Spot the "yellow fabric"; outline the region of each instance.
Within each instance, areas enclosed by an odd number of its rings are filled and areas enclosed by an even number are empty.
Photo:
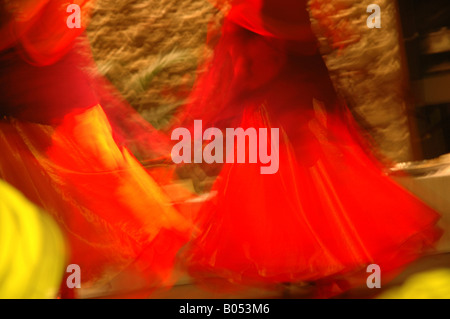
[[[29,201],[19,192],[8,184],[0,180],[0,298],[14,299],[19,298],[52,298],[56,297],[62,278],[64,270],[66,250],[63,236],[56,224],[50,217]]]
[[[393,288],[381,294],[378,298],[381,299],[450,299],[450,269],[446,268],[441,268],[419,273],[410,277],[401,287]]]

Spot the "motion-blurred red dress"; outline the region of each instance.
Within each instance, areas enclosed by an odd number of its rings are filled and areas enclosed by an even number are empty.
[[[2,119],[0,123],[0,177],[20,190],[30,199],[54,215],[67,236],[71,253],[69,262],[80,265],[82,283],[103,279],[108,280],[125,271],[148,280],[147,285],[160,284],[169,280],[177,251],[187,240],[190,223],[171,205],[170,200],[157,183],[128,150],[134,143],[146,147],[147,159],[170,153],[169,145],[159,140],[161,136],[133,110],[111,94],[103,80],[90,74],[95,73],[95,66],[89,56],[89,50],[74,46],[74,42],[84,29],[68,29],[67,24],[66,1],[34,1],[21,0],[16,2],[0,2],[2,12],[0,66],[0,95]],[[77,1],[82,8],[83,20],[88,14],[87,1]]]
[[[279,171],[271,175],[261,175],[260,170],[261,164],[226,164],[213,188],[217,193],[216,198],[201,209],[198,220],[200,229],[184,254],[190,273],[199,279],[218,276],[233,282],[246,284],[312,281],[335,282],[338,278],[349,280],[348,285],[337,290],[364,283],[369,274],[365,272],[367,265],[374,263],[381,266],[382,276],[417,257],[437,240],[440,232],[434,227],[440,216],[382,173],[381,167],[368,150],[345,106],[339,103],[310,27],[306,0],[232,0],[220,2],[223,10],[229,5],[221,35],[206,73],[199,80],[186,111],[188,123],[195,119],[202,119],[204,128],[215,126],[222,128],[274,127],[280,128]]]

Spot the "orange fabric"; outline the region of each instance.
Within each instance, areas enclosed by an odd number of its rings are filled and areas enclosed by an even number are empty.
[[[73,43],[84,30],[90,1],[72,1],[80,5],[83,15],[81,29],[69,29],[66,24],[68,2],[56,0],[42,1],[27,1],[23,0],[3,7],[2,16],[7,17],[0,31],[9,37],[0,39],[3,50],[0,56],[0,97],[1,101],[0,146],[2,153],[0,160],[0,177],[17,187],[30,199],[54,215],[66,234],[70,245],[70,262],[81,266],[83,284],[101,279],[108,280],[119,277],[135,276],[147,286],[170,284],[176,254],[189,237],[191,222],[173,207],[171,201],[158,184],[168,181],[167,173],[151,175],[130,152],[132,148],[144,163],[164,159],[171,154],[167,136],[159,133],[124,101],[120,99],[110,84],[95,72],[95,65],[88,48],[74,47]]]
[[[3,23],[0,30],[1,37],[0,44],[0,50],[13,46],[17,46],[21,48],[21,52],[24,58],[30,63],[36,65],[49,65],[57,61],[71,49],[73,42],[85,30],[90,13],[90,8],[93,1],[89,0],[66,1],[62,0],[20,0],[8,1],[4,0],[2,13]],[[67,11],[68,4],[76,4],[80,6],[81,12],[81,28],[69,28],[67,25],[67,19],[72,13]]]
[[[0,144],[3,151],[0,160],[0,176],[20,190],[30,199],[54,215],[66,233],[70,244],[70,262],[81,266],[83,273],[83,282],[106,277],[113,277],[125,270],[139,274],[150,284],[169,283],[175,256],[180,247],[187,241],[191,223],[170,206],[170,200],[151,177],[127,150],[118,146],[113,139],[110,125],[101,107],[97,105],[84,111],[66,115],[62,123],[56,126],[29,123],[16,120],[0,123]]]

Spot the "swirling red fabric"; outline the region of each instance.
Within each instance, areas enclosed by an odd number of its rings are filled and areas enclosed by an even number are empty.
[[[281,0],[222,1],[221,6],[226,14],[222,32],[213,56],[206,64],[207,71],[198,81],[185,110],[186,126],[194,119],[203,119],[203,127],[216,126],[220,128],[280,128],[279,169],[275,174],[263,175],[259,172],[262,163],[226,163],[213,188],[217,195],[214,200],[204,205],[199,214],[198,221],[200,229],[185,252],[186,266],[194,277],[201,281],[217,283],[217,277],[229,282],[251,285],[309,281],[322,282],[327,287],[321,296],[329,296],[364,283],[367,277],[364,268],[373,263],[380,265],[387,281],[388,276],[432,247],[441,234],[436,225],[439,215],[384,174],[380,163],[375,158],[345,105],[337,96],[311,30],[307,9],[307,1]]]

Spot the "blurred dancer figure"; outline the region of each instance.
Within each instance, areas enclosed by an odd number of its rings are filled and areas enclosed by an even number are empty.
[[[311,281],[323,284],[324,290],[318,295],[329,296],[366,282],[366,266],[373,263],[380,265],[384,280],[390,272],[415,259],[434,244],[441,233],[434,227],[439,218],[438,214],[385,176],[360,133],[345,105],[338,100],[311,29],[306,0],[226,0],[217,2],[225,15],[224,25],[212,59],[206,65],[209,69],[199,80],[184,114],[188,123],[201,118],[205,128],[215,126],[222,128],[280,128],[279,171],[274,174],[262,175],[260,171],[261,163],[225,164],[213,189],[217,191],[218,197],[205,205],[200,212],[198,222],[200,229],[184,254],[191,274],[200,280],[218,276],[234,283],[253,285]]]
[[[20,190],[31,200],[53,214],[67,235],[70,245],[70,262],[81,266],[83,283],[104,279],[108,280],[125,270],[147,280],[147,285],[156,285],[169,282],[175,254],[188,237],[190,223],[171,206],[169,199],[156,182],[128,150],[129,141],[142,141],[146,147],[158,145],[159,149],[151,149],[156,154],[170,154],[170,150],[166,150],[159,134],[136,113],[109,92],[101,78],[88,75],[82,68],[87,67],[95,69],[87,49],[82,50],[73,44],[84,29],[68,29],[66,21],[69,14],[65,11],[69,2],[60,0],[21,0],[12,2],[2,1],[1,21],[0,88],[2,120],[0,124],[0,176]],[[81,6],[83,27],[87,17],[89,1],[76,1]],[[126,123],[126,129],[110,123],[104,109],[115,119]]]

